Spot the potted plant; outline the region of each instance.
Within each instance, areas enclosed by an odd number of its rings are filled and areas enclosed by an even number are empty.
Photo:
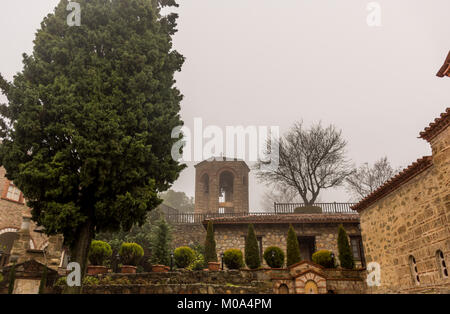
[[[215,240],[214,235],[213,225],[211,221],[208,222],[205,244],[205,260],[208,264],[208,269],[212,271],[216,271],[220,270],[220,263],[217,261],[216,244]]]
[[[137,266],[144,254],[144,251],[142,247],[136,243],[123,243],[119,251],[120,258],[122,263],[121,273],[136,273]]]
[[[194,250],[189,247],[185,246],[184,246],[176,249],[175,249],[174,253],[174,257],[175,265],[179,268],[183,268],[181,269],[188,267],[193,261],[195,257],[195,253]]]
[[[173,262],[173,254],[174,253],[170,254],[170,245],[172,237],[171,234],[171,229],[169,225],[162,216],[156,223],[156,225],[152,232],[151,239],[152,237],[152,246],[151,251],[152,255],[150,261],[152,265],[152,272],[168,272],[170,268],[166,265]]]
[[[87,267],[87,275],[94,275],[106,273],[108,272],[108,268],[104,266],[106,260],[110,258],[112,254],[111,246],[107,243],[103,241],[93,240],[91,244],[89,249],[88,258],[91,264]]]
[[[223,253],[223,257],[222,258],[224,263],[227,267],[229,269],[239,269],[243,267],[244,266],[243,255],[240,249],[228,249]]]

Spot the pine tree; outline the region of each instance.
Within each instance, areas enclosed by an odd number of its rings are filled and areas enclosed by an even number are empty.
[[[216,244],[214,236],[213,222],[209,221],[207,227],[207,231],[205,243],[205,261],[206,263],[211,262],[217,262]]]
[[[168,266],[170,263],[170,244],[172,240],[171,230],[170,226],[166,221],[162,215],[161,217],[156,223],[156,225],[152,231],[151,242],[152,243],[151,250],[151,262],[154,264],[160,264]]]
[[[287,238],[287,266],[290,266],[301,261],[299,245],[297,236],[295,231],[292,225],[290,225],[289,228]]]
[[[245,261],[247,266],[251,269],[256,269],[260,267],[261,263],[259,248],[258,243],[253,224],[249,224],[248,227],[248,231],[245,243]]]
[[[340,225],[338,229],[338,247],[340,264],[342,268],[351,269],[355,268],[354,267],[354,261],[351,249],[349,243],[348,239],[347,234],[343,226],[344,225]]]
[[[46,16],[37,31],[32,54],[23,56],[24,69],[9,83],[0,74],[0,87],[9,104],[0,106],[0,165],[6,169],[7,177],[24,193],[28,206],[32,208],[33,220],[43,227],[48,235],[63,234],[66,245],[70,247],[72,260],[80,264],[83,277],[86,270],[89,245],[97,232],[106,231],[128,230],[135,224],[143,224],[147,212],[161,203],[157,193],[167,190],[185,166],[172,158],[172,148],[181,138],[171,138],[172,130],[182,125],[179,113],[182,96],[174,84],[174,74],[181,69],[185,58],[173,49],[171,36],[176,32],[176,14],[161,15],[162,6],[176,6],[175,0],[77,0],[81,7],[81,26],[67,26],[67,0],[61,0],[53,13]],[[74,288],[72,292],[80,292],[82,288]]]

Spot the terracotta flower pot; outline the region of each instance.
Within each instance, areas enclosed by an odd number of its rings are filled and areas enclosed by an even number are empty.
[[[128,265],[123,265],[121,268],[121,273],[136,273],[137,268],[136,266]]]
[[[155,272],[168,272],[170,268],[168,266],[162,265],[152,265],[152,271]]]
[[[87,269],[87,274],[90,275],[104,274],[108,272],[108,268],[104,266],[90,265],[89,265]]]
[[[220,269],[220,263],[218,262],[208,262],[208,269],[211,271],[219,271]]]

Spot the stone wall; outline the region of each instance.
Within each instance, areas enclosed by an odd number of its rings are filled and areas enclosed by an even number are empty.
[[[431,140],[433,165],[423,171],[372,205],[362,210],[361,215],[361,228],[367,263],[376,261],[381,267],[381,285],[370,289],[373,293],[406,292],[411,291],[450,287],[450,279],[444,276],[437,260],[436,253],[439,249],[443,252],[446,263],[450,264],[450,151],[450,127]],[[415,258],[420,283],[415,282],[410,261],[410,255]]]
[[[192,244],[204,244],[206,235],[206,231],[202,224],[172,224],[172,247],[175,248],[182,246],[188,246]]]
[[[332,251],[338,256],[337,240],[338,234],[338,224],[313,223],[309,224],[292,224],[298,236],[315,236],[316,242],[316,250],[320,250],[324,249]],[[235,248],[239,249],[245,254],[245,236],[247,235],[248,225],[244,224],[225,224],[223,225],[217,224],[213,226],[215,230],[216,250],[218,254],[228,249]],[[289,226],[288,224],[255,224],[254,226],[257,237],[262,237],[263,252],[268,246],[278,246],[286,253],[287,234]],[[344,226],[349,236],[361,234],[356,223],[351,224],[345,223]],[[265,266],[265,261],[263,261]]]

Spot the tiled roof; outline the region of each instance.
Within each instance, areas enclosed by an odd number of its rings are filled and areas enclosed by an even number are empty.
[[[420,137],[428,141],[429,141],[434,137],[445,129],[450,123],[450,107],[447,107],[444,113],[441,114],[440,117],[436,118],[434,122],[430,123],[429,126],[424,129],[424,131],[420,132]]]
[[[376,190],[372,193],[367,196],[358,203],[350,208],[359,212],[363,210],[390,193],[422,171],[426,169],[432,165],[432,156],[425,156],[412,164],[392,178],[386,182]]]
[[[353,214],[333,214],[323,213],[321,214],[278,214],[258,215],[238,216],[224,217],[210,218],[205,220],[204,223],[211,221],[215,224],[247,224],[251,223],[256,224],[269,224],[292,223],[334,223],[350,222],[359,223],[359,216],[357,213]]]
[[[446,75],[449,76],[450,76],[450,51],[443,65],[440,69],[438,73],[437,74],[438,77],[442,77]]]

